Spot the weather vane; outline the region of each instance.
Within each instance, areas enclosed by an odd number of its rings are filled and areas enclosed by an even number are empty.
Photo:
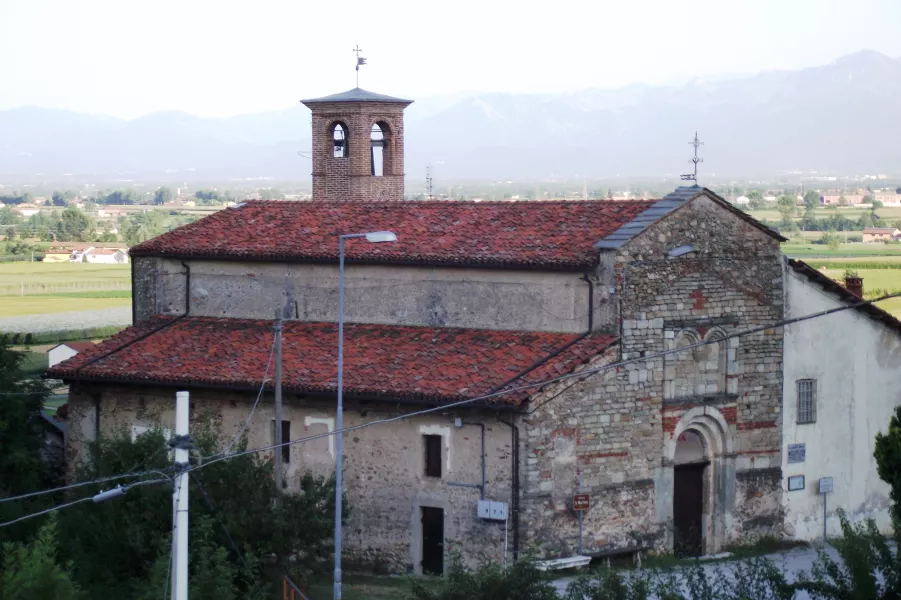
[[[367,59],[359,55],[362,51],[358,44],[353,50],[357,57],[356,62],[356,87],[359,88],[359,74],[360,66],[367,64]]]
[[[691,160],[694,168],[693,173],[680,175],[682,181],[694,181],[697,185],[697,180],[698,164],[704,161],[698,155],[699,146],[705,145],[699,139],[697,130],[693,141],[688,143],[694,146],[694,155]]]

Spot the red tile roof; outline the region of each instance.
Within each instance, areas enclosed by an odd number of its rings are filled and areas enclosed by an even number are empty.
[[[89,341],[78,341],[74,342],[65,342],[58,344],[49,350],[52,350],[61,346],[66,346],[77,351],[78,352],[82,352],[91,349],[97,345],[93,342]]]
[[[583,268],[596,265],[598,253],[592,245],[629,222],[652,205],[652,201],[613,202],[605,201],[543,202],[406,202],[376,203],[277,201],[249,201],[239,208],[229,208],[135,246],[131,251],[132,256],[144,255],[220,259],[292,260],[333,262],[337,260],[339,234],[392,229],[398,236],[398,242],[373,244],[358,239],[346,243],[346,257],[349,262],[400,263],[513,267],[560,267]]]
[[[416,401],[445,402],[482,396],[500,387],[542,380],[570,370],[615,342],[612,336],[597,334],[585,337],[577,334],[358,324],[345,326],[345,393]],[[47,375],[58,379],[156,384],[191,385],[251,389],[260,386],[272,343],[272,321],[192,317],[181,319],[159,317],[129,328],[110,339],[50,369]],[[283,335],[284,389],[302,393],[332,393],[336,386],[337,326],[333,323],[286,321]],[[498,403],[519,404],[529,393],[521,392],[499,398]]]

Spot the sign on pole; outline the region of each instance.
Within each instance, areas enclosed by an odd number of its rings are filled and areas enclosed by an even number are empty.
[[[824,495],[833,492],[833,477],[823,477],[819,479],[819,488],[818,490],[819,494]]]
[[[586,511],[590,509],[590,498],[589,494],[575,494],[573,500],[573,509],[576,511]]]

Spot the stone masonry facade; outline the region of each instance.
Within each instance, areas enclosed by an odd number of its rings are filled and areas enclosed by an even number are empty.
[[[551,556],[574,552],[577,541],[577,516],[571,506],[574,491],[591,493],[593,507],[584,514],[583,552],[645,548],[669,551],[673,543],[673,493],[675,449],[683,432],[701,435],[709,465],[705,470],[704,501],[704,549],[712,553],[741,538],[778,533],[781,480],[780,430],[782,333],[778,328],[730,339],[729,335],[779,321],[783,313],[779,241],[702,195],[656,223],[619,250],[612,261],[602,259],[599,277],[615,286],[621,307],[620,345],[597,360],[599,364],[620,360],[635,361],[558,389],[547,389],[532,400],[522,455],[524,536],[526,543],[541,543]],[[713,344],[662,357],[651,355],[704,340],[722,340]],[[693,251],[677,258],[667,257],[670,249],[689,244]]]
[[[504,523],[476,518],[479,489],[448,485],[448,481],[475,484],[481,482],[480,429],[475,423],[485,424],[486,476],[486,497],[510,502],[511,430],[494,411],[467,411],[462,428],[455,427],[453,416],[434,414],[361,430],[345,435],[345,485],[351,517],[345,527],[345,568],[406,573],[417,573],[421,554],[420,507],[437,507],[445,510],[445,544],[449,550],[462,550],[474,565],[477,558],[475,549],[498,561],[503,561]],[[175,388],[83,384],[69,396],[69,439],[96,440],[97,424],[102,436],[129,435],[133,426],[174,428]],[[195,389],[191,393],[191,427],[209,418],[225,440],[231,440],[244,424],[256,394],[252,392]],[[334,430],[334,407],[327,399],[287,395],[284,399],[284,420],[290,423],[291,440]],[[334,439],[327,438],[291,446],[285,477],[289,490],[298,491],[302,476],[307,472],[328,477],[334,473]],[[349,403],[345,405],[344,427],[409,412],[411,408],[379,403]],[[257,407],[247,440],[249,448],[272,444],[273,403],[264,401]],[[440,435],[443,442],[442,478],[424,476],[423,438],[425,434]],[[67,444],[69,466],[74,468],[86,450],[81,444]],[[273,460],[271,451],[260,455],[263,460]]]

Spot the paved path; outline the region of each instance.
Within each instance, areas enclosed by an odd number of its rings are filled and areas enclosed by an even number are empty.
[[[61,330],[67,330],[111,326],[126,326],[131,324],[131,306],[112,308],[25,316],[0,318],[0,332],[27,333]]]
[[[809,573],[817,556],[817,549],[808,547],[804,547],[765,556],[786,574],[786,578],[791,582],[795,580],[799,572],[804,571]],[[716,572],[717,567],[726,572],[730,571],[736,561],[723,561],[716,563],[706,563],[704,568],[710,572]],[[576,577],[570,576],[553,581],[559,595],[563,595],[567,585]],[[798,593],[793,600],[809,600],[808,593]],[[838,554],[830,547],[827,552],[834,558],[838,558]]]

